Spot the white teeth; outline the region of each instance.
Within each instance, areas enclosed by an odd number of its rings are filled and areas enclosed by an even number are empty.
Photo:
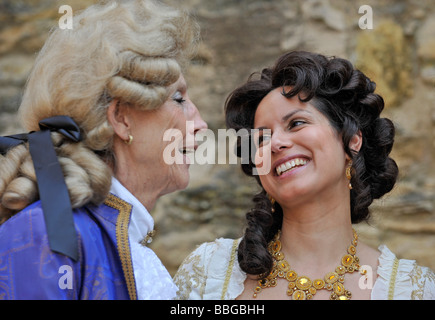
[[[279,177],[282,173],[283,173],[294,168],[294,167],[299,166],[305,165],[307,162],[307,160],[299,158],[289,161],[286,162],[276,167],[276,171]]]

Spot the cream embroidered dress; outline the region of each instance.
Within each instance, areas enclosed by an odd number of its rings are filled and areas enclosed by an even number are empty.
[[[240,269],[237,258],[237,250],[240,239],[232,240],[222,238],[210,243],[205,243],[200,246],[185,259],[175,276],[174,281],[179,289],[177,299],[206,300],[234,300],[243,292],[246,274]],[[371,296],[372,300],[435,300],[435,274],[428,268],[418,266],[414,260],[398,259],[386,246],[382,245],[378,248],[381,253],[377,272],[378,276],[373,287]]]

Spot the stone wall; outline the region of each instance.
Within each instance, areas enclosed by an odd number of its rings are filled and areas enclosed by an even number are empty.
[[[372,205],[373,219],[371,223],[356,226],[362,239],[374,247],[384,243],[401,258],[417,259],[418,263],[435,269],[435,37],[435,2],[431,0],[376,0],[351,1],[343,0],[212,0],[208,1],[192,0],[166,2],[189,9],[199,22],[202,32],[202,43],[197,56],[187,75],[189,94],[216,135],[219,128],[224,128],[223,106],[226,96],[251,73],[271,64],[284,51],[300,49],[348,58],[377,82],[379,91],[386,99],[385,115],[393,120],[397,127],[397,136],[393,154],[400,168],[400,180],[392,193]],[[251,207],[251,195],[259,189],[255,182],[242,175],[237,165],[194,164],[191,168],[191,183],[188,189],[163,197],[153,212],[159,233],[152,246],[170,271],[174,273],[182,259],[199,244],[220,237],[238,237],[242,235],[245,212]],[[59,6],[67,4],[77,11],[94,1],[88,0],[18,0],[3,0],[0,4],[0,134],[21,132],[15,117],[26,78],[37,52],[46,38],[50,28],[57,26]],[[361,5],[369,5],[373,11],[373,29],[360,29],[359,23],[365,13],[357,13]]]

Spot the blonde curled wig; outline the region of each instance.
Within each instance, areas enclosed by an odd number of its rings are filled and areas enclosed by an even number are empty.
[[[160,107],[169,96],[168,86],[176,81],[196,48],[199,31],[197,24],[186,13],[152,0],[116,0],[102,2],[87,9],[73,17],[73,28],[69,30],[54,28],[40,52],[27,82],[21,105],[18,112],[23,127],[30,131],[39,130],[38,124],[40,120],[58,115],[69,116],[79,125],[84,138],[82,142],[74,143],[53,132],[52,138],[65,178],[73,209],[88,203],[98,204],[104,200],[110,188],[111,172],[107,162],[112,156],[112,143],[114,132],[107,120],[106,109],[114,99],[140,110],[150,110]],[[0,158],[0,223],[39,198],[35,175],[27,144],[17,146]]]

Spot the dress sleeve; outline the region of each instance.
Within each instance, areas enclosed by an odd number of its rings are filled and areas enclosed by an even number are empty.
[[[410,282],[409,286],[411,290],[409,300],[435,300],[435,275],[433,271],[429,268],[415,265],[410,274]]]
[[[229,300],[235,299],[244,290],[244,283],[246,276],[240,269],[237,260],[237,250],[240,239],[225,239],[221,238],[212,242],[203,244],[194,251],[184,260],[174,278],[174,280],[179,289],[177,299],[188,299],[195,300],[199,299],[210,300],[218,300],[222,299]]]
[[[418,266],[415,260],[399,259],[385,246],[383,245],[379,247],[381,254],[379,258],[378,277],[372,291],[372,299],[377,300],[435,300],[435,274],[430,268]]]
[[[183,261],[174,277],[174,281],[178,288],[177,296],[176,299],[181,300],[202,300],[203,298],[206,282],[208,265],[207,262],[212,254],[211,243],[205,243],[201,245],[188,256]]]

